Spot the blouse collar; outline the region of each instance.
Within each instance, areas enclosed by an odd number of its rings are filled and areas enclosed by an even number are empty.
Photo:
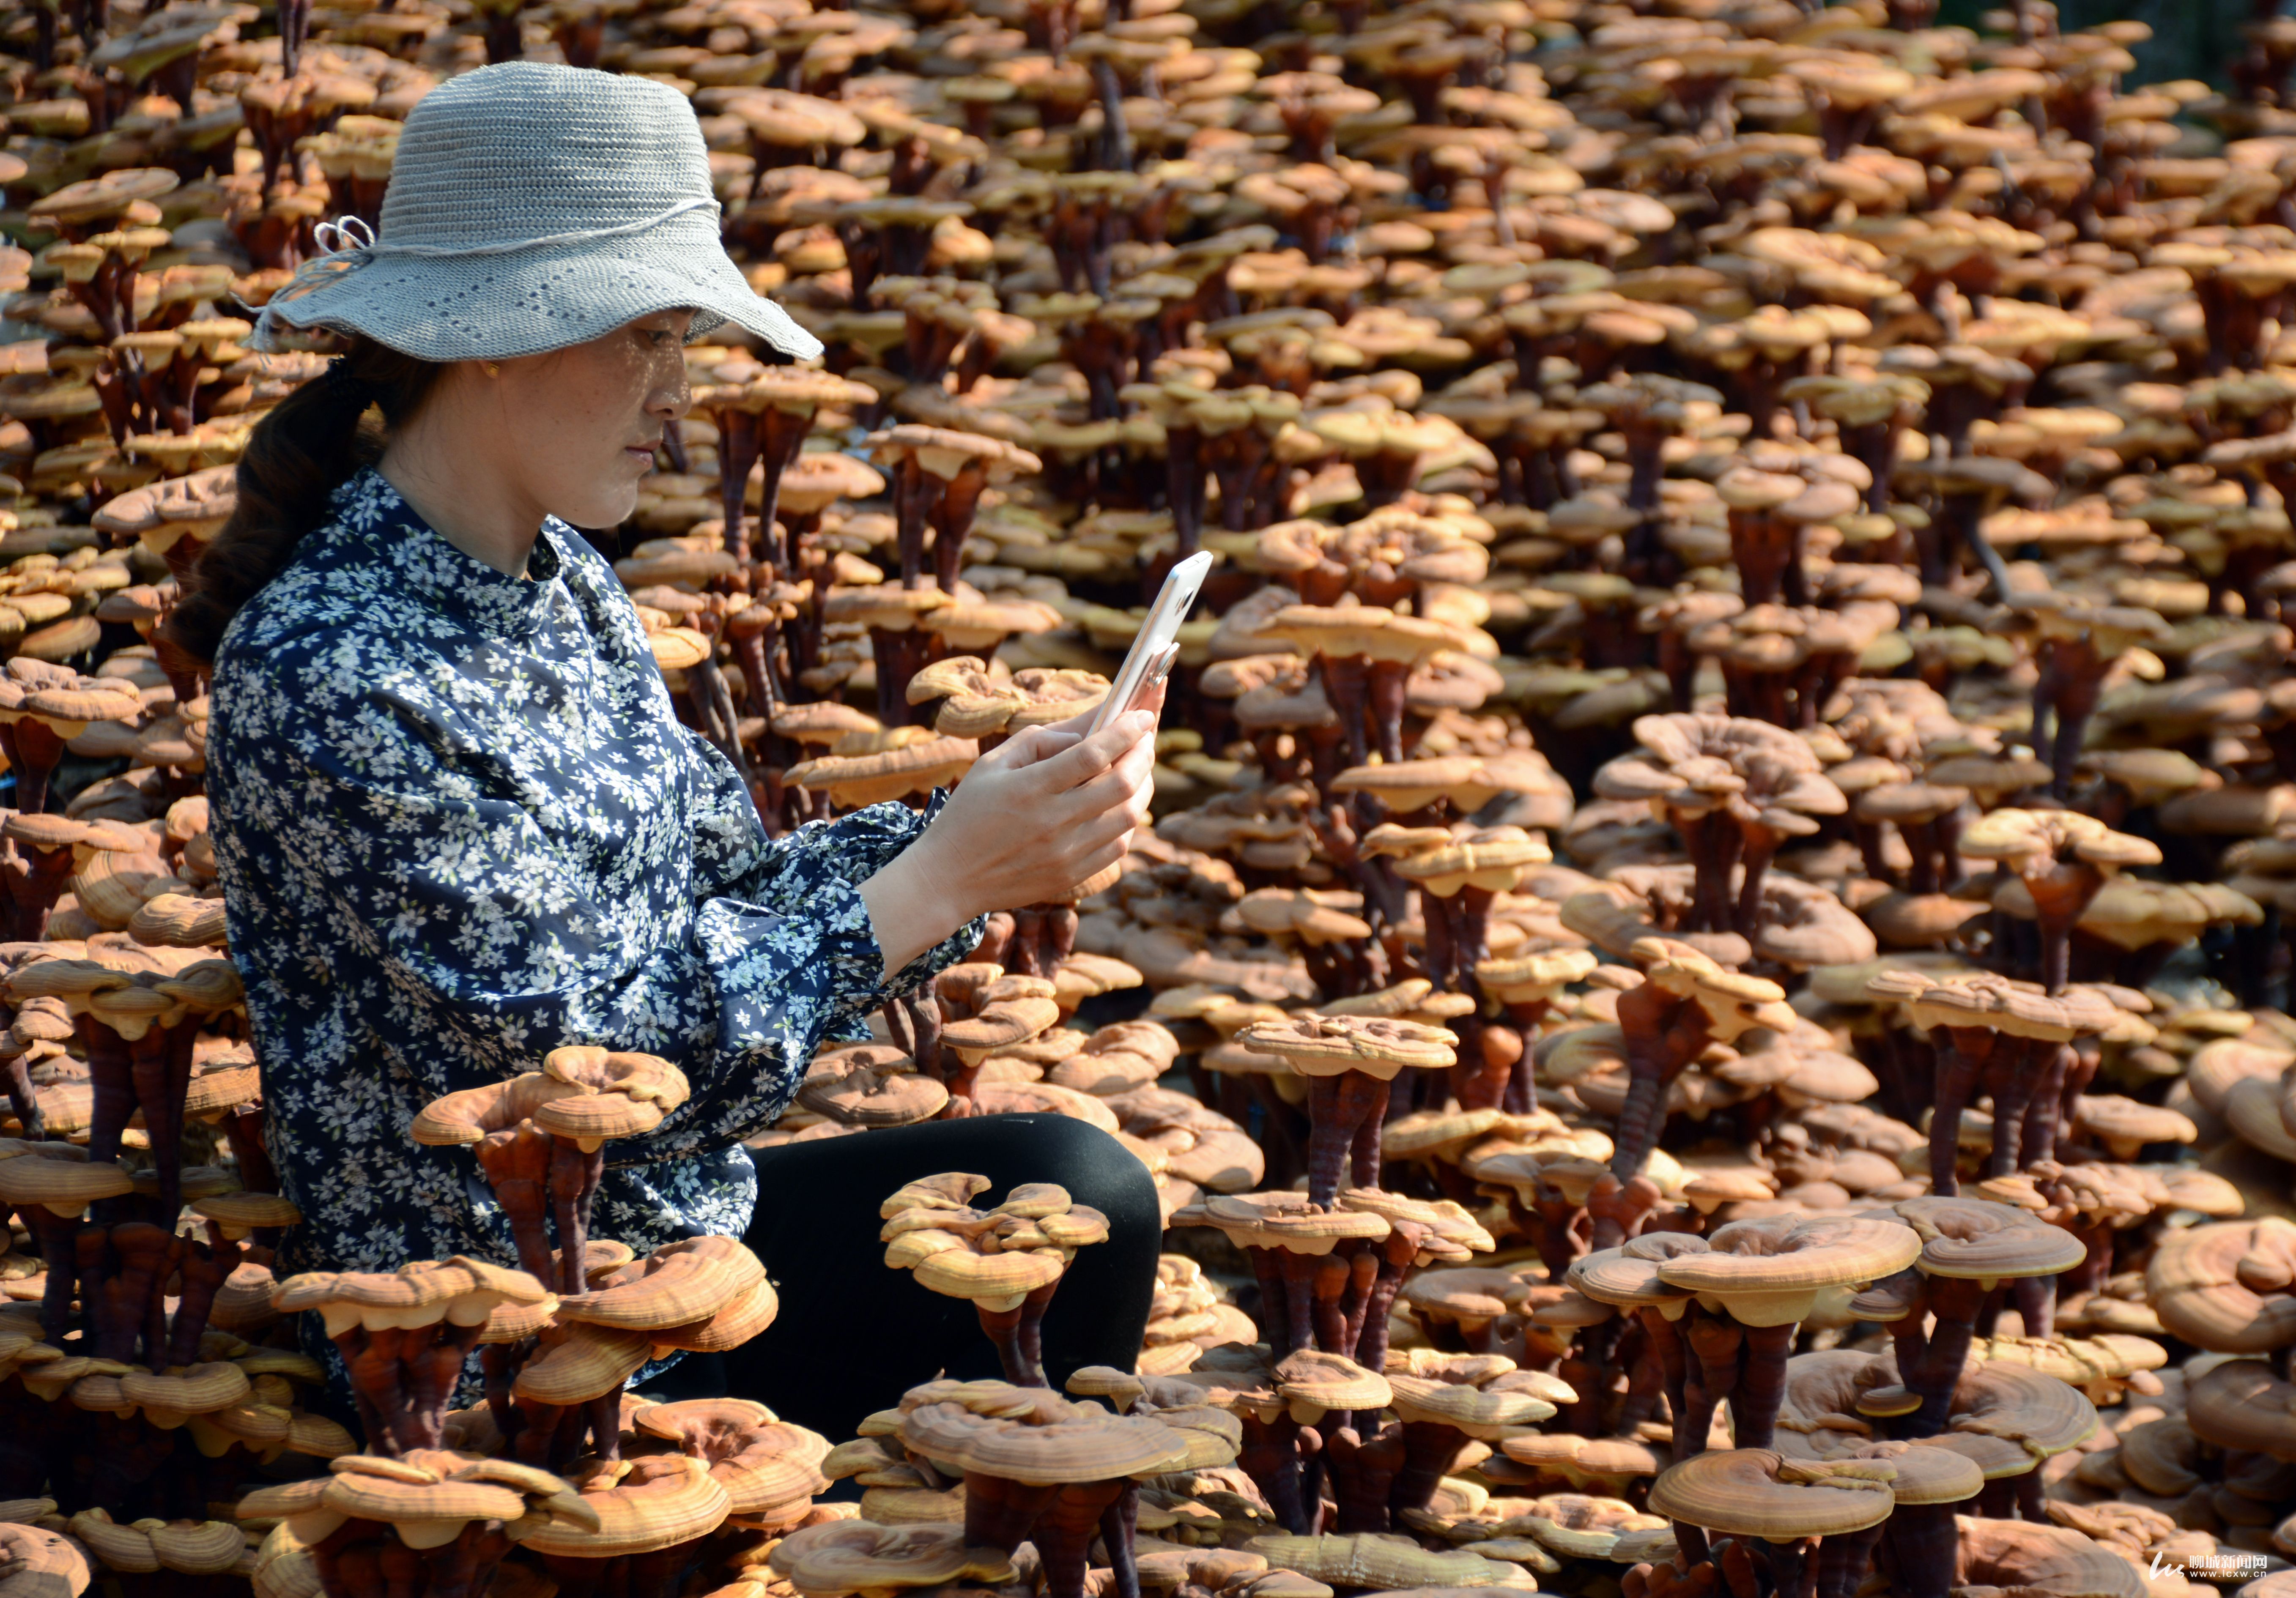
[[[336,491],[334,505],[338,524],[367,546],[371,554],[390,568],[403,588],[447,617],[488,636],[512,641],[531,637],[550,613],[567,561],[562,541],[572,530],[554,517],[546,516],[529,554],[524,578],[505,574],[457,548],[425,521],[378,471],[365,468]]]

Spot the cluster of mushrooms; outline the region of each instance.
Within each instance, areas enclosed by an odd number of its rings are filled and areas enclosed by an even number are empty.
[[[1612,1598],[2296,1594],[2296,25],[2260,7],[2226,87],[2128,82],[2142,23],[2062,32],[2046,0],[1938,28],[1933,0],[944,0],[871,11],[787,0],[30,0],[0,27],[0,1598],[253,1593],[271,1598],[1308,1598],[1492,1587]],[[1039,1333],[1069,1265],[1109,1224],[1059,1187],[944,1172],[884,1196],[884,1266],[974,1307],[1004,1380],[927,1381],[842,1439],[788,1424],[751,1397],[651,1402],[640,1373],[748,1340],[786,1307],[739,1239],[689,1239],[643,1258],[589,1225],[605,1145],[676,1114],[688,1089],[670,1062],[575,1047],[426,1107],[407,1135],[463,1150],[509,1223],[516,1258],[408,1261],[394,1273],[274,1274],[285,1227],[202,799],[206,684],[160,628],[234,501],[233,465],[262,411],[324,367],[327,335],[252,354],[250,317],[340,219],[376,220],[406,111],[445,77],[521,55],[648,75],[693,100],[738,262],[828,347],[794,366],[721,329],[686,352],[694,393],[628,526],[601,532],[684,715],[739,770],[771,832],[953,784],[997,741],[1093,709],[1174,559],[1216,554],[1159,735],[1154,829],[1070,897],[997,914],[971,956],[817,1061],[764,1147],[965,1116],[1056,1112],[1103,1128],[1152,1173],[1168,1226],[1147,1333],[1130,1369],[1046,1370]],[[312,1326],[340,1354],[357,1425],[323,1414]]]

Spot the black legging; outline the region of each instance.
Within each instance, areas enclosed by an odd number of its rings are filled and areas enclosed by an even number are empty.
[[[776,1322],[753,1341],[723,1356],[690,1356],[642,1389],[668,1398],[724,1393],[752,1398],[838,1442],[851,1438],[867,1414],[895,1405],[905,1389],[943,1373],[964,1379],[1001,1376],[997,1356],[970,1304],[933,1293],[884,1261],[880,1205],[904,1183],[951,1170],[980,1174],[992,1184],[976,1201],[991,1206],[1019,1183],[1054,1182],[1109,1217],[1109,1241],[1079,1250],[1044,1319],[1042,1354],[1048,1378],[1057,1389],[1078,1366],[1102,1363],[1129,1370],[1140,1348],[1153,1292],[1161,1219],[1153,1181],[1140,1162],[1104,1133],[1074,1119],[1046,1115],[1008,1115],[931,1123],[781,1146],[756,1152],[759,1196],[746,1242],[765,1263],[782,1300]]]

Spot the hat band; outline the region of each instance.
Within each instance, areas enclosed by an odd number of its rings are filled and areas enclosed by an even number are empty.
[[[386,255],[438,258],[515,253],[543,248],[593,242],[648,231],[680,216],[704,208],[717,213],[721,208],[714,198],[693,196],[650,217],[627,224],[486,244],[455,246],[387,243],[379,242],[364,220],[353,216],[316,226],[314,238],[324,252],[302,263],[289,281],[267,300],[258,320],[259,331],[276,332],[274,307],[296,299]]]

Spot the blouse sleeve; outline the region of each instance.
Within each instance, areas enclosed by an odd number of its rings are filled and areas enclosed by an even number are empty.
[[[816,1047],[894,994],[908,991],[973,946],[980,929],[967,926],[884,982],[883,957],[857,886],[915,836],[929,817],[882,806],[762,847],[753,820],[743,848],[716,804],[723,791],[708,764],[696,772],[694,900],[663,907],[662,924],[636,925],[583,894],[582,877],[525,807],[481,784],[416,699],[383,690],[300,721],[291,734],[250,747],[242,787],[266,796],[265,824],[286,869],[344,919],[348,943],[373,959],[385,980],[454,1025],[474,1054],[509,1071],[529,1068],[547,1049],[577,1042],[661,1054],[687,1074],[692,1097],[652,1134],[609,1145],[611,1165],[644,1164],[724,1147],[759,1133],[789,1102]],[[422,1089],[441,1094],[459,1086],[440,1073]],[[419,1073],[425,1051],[405,1051]]]

